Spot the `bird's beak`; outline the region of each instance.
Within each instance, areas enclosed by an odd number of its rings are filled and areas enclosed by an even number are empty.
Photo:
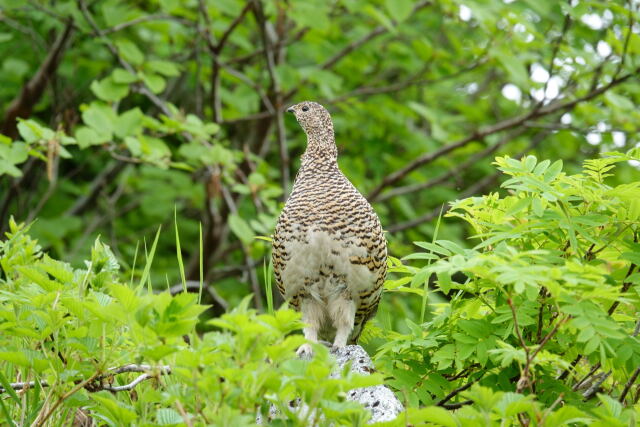
[[[294,111],[293,107],[291,107],[287,109],[286,112],[290,113],[294,113]]]

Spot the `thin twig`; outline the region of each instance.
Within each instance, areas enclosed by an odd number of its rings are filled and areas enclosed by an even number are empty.
[[[0,132],[5,135],[14,138],[17,136],[17,118],[28,118],[31,114],[32,110],[41,98],[48,83],[55,73],[72,36],[74,32],[74,25],[73,20],[68,19],[63,30],[58,35],[54,43],[50,48],[48,53],[31,79],[22,87],[20,92],[9,104],[5,109],[5,115]]]
[[[95,372],[92,376],[85,380],[79,383],[75,386],[69,391],[63,395],[56,401],[52,407],[45,411],[47,407],[45,404],[34,421],[31,425],[33,427],[44,425],[47,420],[53,413],[65,400],[90,383],[97,377],[99,376],[99,372]]]
[[[466,401],[455,403],[447,403],[440,405],[442,407],[448,410],[453,410],[461,408],[463,406],[470,405],[474,403],[472,400],[466,400]]]
[[[362,37],[350,43],[324,62],[318,67],[322,70],[327,70],[331,68],[352,52],[368,42],[389,31],[388,26],[379,25]],[[431,0],[424,0],[417,3],[413,8],[411,14],[413,15],[422,9],[432,4]],[[298,88],[303,87],[308,81],[307,79],[303,79],[296,88],[291,89],[284,95],[284,99],[287,100],[291,98],[298,90]],[[395,25],[396,21],[391,21]]]
[[[481,160],[494,153],[501,147],[513,141],[521,135],[526,132],[526,128],[519,128],[505,136],[498,142],[471,156],[466,160],[459,164],[454,168],[450,169],[445,173],[437,177],[427,181],[395,188],[387,192],[378,195],[372,202],[381,202],[397,196],[414,192],[426,190],[442,183],[468,169],[470,166],[475,165]]]
[[[346,100],[350,98],[396,92],[414,86],[426,86],[435,84],[459,77],[464,74],[473,71],[486,62],[484,58],[469,66],[463,68],[454,73],[449,74],[435,79],[425,79],[420,77],[424,72],[422,70],[404,81],[402,81],[385,86],[379,86],[361,87],[354,90],[327,100],[327,103],[335,104]]]
[[[126,168],[127,164],[119,161],[117,162],[113,162],[100,171],[100,172],[94,179],[89,186],[89,188],[85,195],[80,198],[65,212],[65,216],[73,216],[81,214],[89,207],[93,205],[104,188],[113,182],[116,177]]]
[[[447,402],[460,393],[468,389],[480,380],[484,376],[484,372],[479,377],[472,381],[470,381],[463,385],[453,390],[448,394],[436,403],[436,406],[444,406]]]
[[[155,376],[148,373],[151,371],[158,371],[159,374],[164,375],[171,374],[172,370],[170,365],[155,366],[144,364],[129,364],[118,367],[109,368],[107,373],[102,374],[98,372],[93,375],[88,379],[80,382],[71,390],[75,393],[80,388],[85,387],[89,391],[93,392],[102,390],[117,391],[129,390],[142,381]],[[124,386],[118,386],[114,387],[102,384],[105,379],[110,378],[123,373],[133,373],[131,372],[143,373],[149,376],[142,379],[143,374],[130,383]],[[15,382],[10,384],[11,388],[16,391],[28,389],[38,385],[41,387],[50,387],[50,384],[44,380],[37,381]],[[3,387],[0,387],[0,394],[6,391]]]
[[[583,395],[584,400],[586,401],[590,399],[597,393],[604,382],[608,379],[612,372],[611,370],[606,373],[601,373],[599,377],[591,386],[591,387],[584,392]]]
[[[530,361],[530,350],[523,338],[518,323],[515,307],[512,301],[511,297],[507,297],[507,302],[511,310],[514,326],[514,331],[515,331],[521,346],[525,353],[525,366],[517,383],[516,392],[520,394],[525,387],[530,386],[530,375],[529,371]]]
[[[543,416],[542,416],[538,425],[545,425],[544,422],[548,415],[552,413],[556,406],[562,401],[564,397],[564,393],[560,393],[554,402],[544,411]]]
[[[333,56],[320,65],[321,70],[326,70],[331,68],[350,53],[376,37],[387,32],[389,28],[381,25],[376,27],[370,32],[361,38],[350,43]],[[432,4],[430,0],[424,0],[417,3],[413,8],[411,15],[413,15],[422,9]],[[395,21],[391,21],[395,24]]]
[[[217,44],[217,49],[219,53],[225,44],[227,40],[234,30],[240,24],[247,13],[253,6],[252,2],[247,2],[244,7],[241,11],[239,15],[235,17],[235,18],[229,26],[225,31],[220,38],[219,42]]]
[[[636,265],[632,263],[629,267],[624,279],[623,284],[621,291],[622,294],[626,293],[631,286],[631,282],[627,280],[631,275],[636,267]],[[618,298],[610,307],[608,311],[608,315],[612,315],[620,303]],[[637,235],[635,239],[636,244],[637,242]]]
[[[629,9],[629,15],[628,19],[627,32],[623,46],[623,49],[621,57],[620,62],[614,74],[614,78],[617,77],[622,70],[625,64],[628,50],[629,43],[631,36],[633,32],[633,27],[635,22],[634,19],[634,14],[632,9],[633,7],[633,2],[627,0],[627,5]]]
[[[635,369],[635,370],[625,385],[625,386],[619,398],[619,403],[624,403],[626,396],[631,388],[635,382],[637,378],[640,373],[640,367],[639,367]]]
[[[584,377],[575,384],[573,385],[572,390],[576,391],[581,388],[583,384],[585,384],[588,379],[599,369],[601,365],[599,361],[598,363],[596,363]]]
[[[254,294],[254,302],[256,307],[259,311],[263,311],[263,307],[261,295],[261,290],[256,273],[254,268],[249,268],[248,271],[249,280]],[[222,195],[232,213],[237,214],[238,210],[235,202],[226,186],[222,186]],[[248,268],[251,264],[252,260],[249,250],[245,244],[243,243],[241,247],[245,258],[245,262]]]
[[[177,21],[185,25],[191,25],[191,22],[180,18],[179,17],[166,14],[152,14],[148,15],[143,15],[137,18],[121,23],[109,28],[105,28],[102,32],[103,35],[108,35],[113,33],[118,32],[135,25],[146,22],[155,21],[166,20]]]
[[[267,33],[267,21],[260,0],[253,0],[253,12],[259,24],[261,37],[264,48],[265,58],[267,66],[267,71],[271,81],[271,91],[275,99],[276,129],[280,159],[281,181],[284,199],[288,195],[290,179],[290,161],[286,139],[286,134],[284,126],[283,109],[283,98],[278,75],[275,70],[276,64],[273,47],[271,42]]]
[[[443,208],[439,206],[426,214],[405,222],[392,225],[386,228],[389,233],[402,231],[432,220],[438,217],[442,213],[450,211],[451,205],[445,205]],[[463,199],[477,194],[493,184],[501,175],[499,171],[485,177],[466,189],[465,191],[459,194],[458,198]],[[518,158],[523,156],[542,142],[549,132],[545,131],[537,134],[533,137],[530,145],[513,157]]]

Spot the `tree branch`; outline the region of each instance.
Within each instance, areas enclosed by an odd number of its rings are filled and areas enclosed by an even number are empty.
[[[322,70],[327,70],[333,67],[341,60],[352,52],[368,42],[388,31],[388,27],[381,25],[377,26],[371,31],[359,39],[352,42],[324,62],[318,67]],[[430,0],[422,0],[415,5],[412,10],[412,15],[424,8],[432,3]],[[285,93],[284,100],[288,100],[297,92],[299,87],[303,86],[308,81],[304,78],[295,89],[294,88]],[[392,24],[396,26],[396,22],[392,20]]]
[[[31,114],[33,108],[39,101],[43,93],[47,83],[55,73],[70,39],[74,31],[74,23],[70,18],[50,49],[48,54],[33,77],[24,85],[19,95],[16,96],[6,109],[1,131],[4,135],[14,138],[18,135],[17,128],[17,118],[28,118]]]
[[[354,97],[369,96],[380,94],[396,92],[414,86],[423,86],[437,84],[460,76],[476,69],[484,63],[487,59],[483,59],[454,73],[450,74],[434,79],[424,79],[419,77],[426,71],[422,70],[406,80],[385,86],[379,86],[361,87],[331,99],[327,100],[327,103],[338,103]]]
[[[453,390],[448,394],[436,403],[436,406],[444,407],[447,402],[460,393],[468,389],[480,380],[484,376],[483,372],[476,380],[470,381],[463,385]]]
[[[330,69],[342,59],[353,51],[371,40],[388,31],[387,27],[381,25],[376,27],[370,32],[361,38],[349,44],[333,56],[320,65],[321,70],[325,70]],[[413,8],[411,15],[432,4],[430,0],[424,0],[417,3]],[[396,25],[396,22],[392,20],[392,24]]]
[[[519,126],[529,120],[572,109],[578,104],[582,102],[588,101],[604,93],[610,89],[624,82],[633,76],[640,72],[640,66],[633,72],[617,78],[605,85],[595,89],[586,94],[571,101],[563,102],[559,101],[542,106],[538,106],[530,111],[515,117],[509,118],[488,127],[476,131],[472,134],[453,143],[442,147],[436,151],[422,155],[404,167],[386,176],[379,185],[370,192],[367,198],[372,201],[381,193],[384,188],[394,184],[416,169],[474,141],[482,139],[490,135]]]
[[[276,131],[278,143],[280,159],[281,181],[283,192],[283,196],[285,199],[289,191],[290,175],[290,161],[286,139],[286,134],[284,126],[283,109],[284,100],[281,91],[279,79],[275,69],[275,61],[273,47],[267,33],[267,21],[260,0],[253,0],[253,11],[260,28],[260,32],[264,49],[265,58],[267,66],[267,70],[271,81],[271,90],[275,99]]]
[[[428,222],[438,217],[442,211],[443,214],[450,209],[450,205],[445,205],[443,208],[439,207],[435,208],[430,212],[417,218],[387,227],[389,233],[402,231],[406,229],[414,227],[423,223]],[[491,185],[502,175],[499,171],[486,176],[468,188],[463,192],[459,194],[458,198],[463,199],[474,195]],[[535,135],[528,147],[515,155],[516,158],[519,158],[540,144],[549,133],[551,131],[544,131]]]
[[[447,172],[437,177],[427,181],[395,188],[382,194],[370,201],[375,202],[381,202],[400,195],[428,189],[440,184],[446,181],[450,178],[458,175],[462,172],[468,170],[469,167],[476,164],[481,160],[494,153],[503,146],[511,142],[522,134],[526,132],[526,128],[519,128],[503,137],[500,141],[493,145],[489,146],[483,150],[478,152]]]
[[[157,370],[158,374],[163,375],[171,374],[172,370],[171,366],[167,365],[159,366],[153,366],[145,364],[129,364],[114,368],[109,368],[107,373],[103,374],[97,372],[88,379],[77,383],[73,390],[74,393],[81,388],[85,388],[91,392],[95,392],[103,390],[118,391],[130,390],[144,380],[156,377],[158,375],[149,373]],[[145,373],[131,382],[123,386],[112,386],[103,384],[103,381],[108,378],[112,378],[119,374],[132,372],[141,373]],[[38,385],[42,387],[50,387],[51,385],[46,381],[29,381],[25,382],[18,382],[10,383],[12,390],[25,390]],[[0,394],[7,391],[0,385]],[[64,396],[73,394],[69,392]]]
[[[619,403],[624,403],[626,396],[631,388],[635,382],[637,378],[640,373],[640,367],[637,367],[625,385],[623,390],[619,398]]]
[[[190,21],[184,20],[178,17],[166,14],[151,14],[149,15],[143,15],[137,18],[121,23],[109,28],[102,29],[102,34],[106,36],[107,35],[118,32],[135,25],[146,22],[164,20],[177,21],[185,25],[189,25],[192,23]]]

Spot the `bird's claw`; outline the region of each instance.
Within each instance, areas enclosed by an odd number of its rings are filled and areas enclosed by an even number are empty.
[[[310,359],[313,355],[313,350],[310,344],[308,343],[304,343],[306,344],[301,345],[296,352],[296,353],[300,358],[305,359]]]

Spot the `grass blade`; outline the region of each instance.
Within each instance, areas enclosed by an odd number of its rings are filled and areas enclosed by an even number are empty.
[[[199,285],[198,304],[202,303],[201,302],[203,287],[204,276],[203,273],[203,244],[202,225],[203,224],[199,223]]]
[[[187,293],[186,280],[183,261],[181,250],[179,234],[177,222],[177,209],[174,204],[174,222],[175,230],[176,250],[176,254],[179,266],[180,275],[182,280],[183,292]]]
[[[136,244],[133,261],[133,266],[132,264],[131,270],[130,287],[134,286],[133,285],[133,279],[134,277],[136,264],[138,251],[139,247],[139,241],[137,241]]]
[[[139,283],[139,286],[143,286],[148,280],[148,290],[150,294],[152,291],[150,277],[150,269],[155,253],[161,230],[162,226],[159,226],[150,251],[146,258],[146,264],[144,268],[142,276]],[[146,243],[145,245],[145,254],[146,252]]]
[[[267,302],[267,308],[269,314],[274,314],[273,297],[272,285],[273,269],[273,264],[271,258],[267,267],[266,260],[263,261],[263,270],[265,287],[265,291]]]
[[[426,308],[428,300],[428,291],[429,281],[430,275],[428,275],[425,280],[424,285],[424,290],[422,298],[420,321],[421,324],[424,323],[424,320],[426,312]],[[431,243],[434,244],[437,239],[439,229],[444,208],[444,204],[443,204],[439,213],[436,225],[432,239]],[[432,260],[429,258],[427,265],[428,266],[430,265]]]

